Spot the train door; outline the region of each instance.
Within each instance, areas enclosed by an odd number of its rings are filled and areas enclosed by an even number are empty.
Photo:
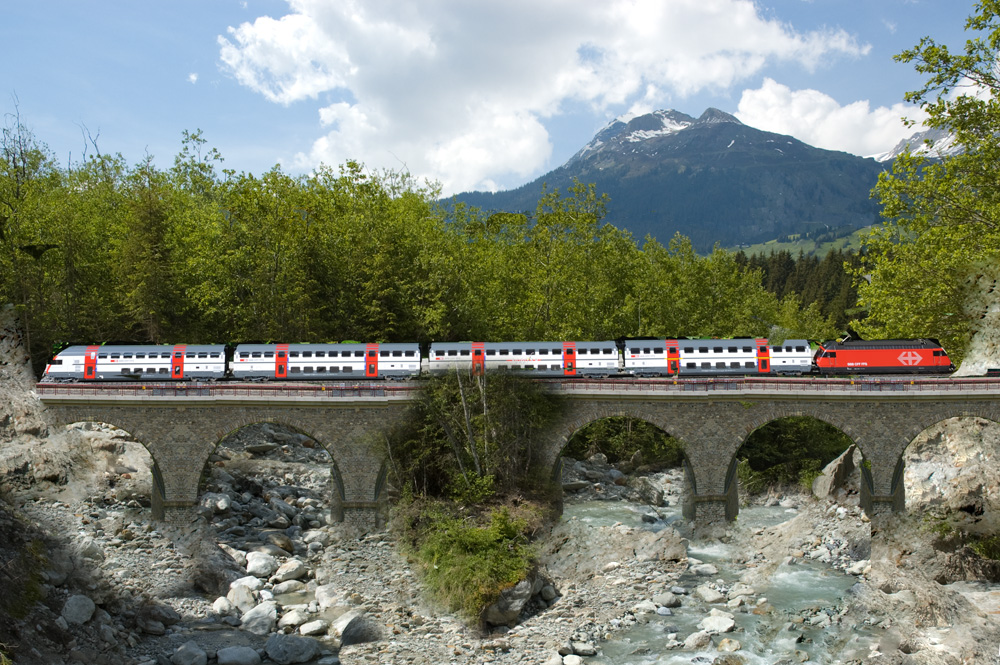
[[[282,379],[287,378],[288,364],[288,344],[278,344],[276,348],[275,357],[275,379]]]
[[[472,342],[472,374],[476,376],[480,376],[484,374],[485,370],[485,344],[481,342]]]
[[[665,340],[666,350],[666,355],[669,374],[678,374],[680,362],[678,340]]]
[[[177,380],[184,379],[184,364],[186,348],[186,345],[178,345],[174,347],[171,356],[171,378]]]
[[[577,376],[576,348],[574,342],[563,342],[563,362],[564,376]]]
[[[87,380],[91,380],[96,379],[96,368],[98,351],[100,347],[97,345],[87,346],[84,357],[84,378]]]
[[[376,343],[369,343],[366,347],[365,370],[365,374],[366,378],[378,378],[378,365],[379,345]]]
[[[759,338],[755,340],[757,356],[758,372],[761,373],[770,373],[770,353],[767,339],[763,338]]]

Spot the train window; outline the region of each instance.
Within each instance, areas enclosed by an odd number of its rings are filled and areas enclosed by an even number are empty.
[[[733,346],[727,348],[727,352],[730,353],[737,353],[738,351],[737,347]]]
[[[199,352],[196,357],[203,359],[208,358],[208,353],[206,352]]]
[[[354,357],[363,357],[364,353],[364,352],[359,350],[354,352]]]
[[[252,352],[251,355],[252,358],[260,358],[262,355],[262,353],[258,351],[256,352]]]
[[[607,355],[611,355],[612,353],[612,349],[610,348],[607,348],[603,349],[603,354]]]
[[[649,354],[650,352],[650,348],[648,347],[644,347],[642,350],[643,354]]]
[[[487,350],[486,351],[486,355],[489,356],[495,356],[497,352],[493,349],[489,349]]]
[[[534,370],[534,365],[525,365],[524,364],[523,369],[528,370]]]
[[[755,363],[751,361],[748,361],[744,363],[744,367],[750,369],[754,368],[755,367]]]
[[[724,361],[720,361],[716,363],[716,367],[719,369],[723,369],[726,367],[726,363]]]
[[[331,373],[339,373],[341,369],[337,366],[330,366],[328,371]]]
[[[684,347],[684,349],[683,349],[685,354],[689,354],[694,353],[694,347]]]
[[[942,355],[942,352],[937,350],[933,351],[933,357],[938,357]]]
[[[730,368],[735,369],[741,368],[740,367],[740,363],[736,361],[734,361],[730,363]]]
[[[661,347],[655,347],[653,350],[654,354],[663,354],[663,348]]]
[[[481,349],[476,349],[473,351],[473,355],[478,358],[483,356],[483,354]]]
[[[148,368],[145,373],[154,374],[156,373],[156,368]]]
[[[698,350],[698,352],[703,353],[708,353],[708,347],[699,347]]]
[[[693,362],[689,362],[685,364],[688,369],[694,369],[697,367],[697,363]]]
[[[539,355],[548,355],[550,350],[542,348],[544,349],[539,349]]]
[[[522,355],[522,350],[520,349],[514,349],[512,352],[513,355]]]
[[[499,352],[500,355],[509,355],[510,353],[511,352],[507,349],[500,349]]]
[[[210,354],[210,358],[216,359],[220,358],[220,354],[218,352],[214,352]],[[284,357],[284,352],[280,352],[279,357]]]
[[[752,347],[748,346],[745,346],[741,348],[744,353],[750,353],[753,351]]]
[[[713,347],[713,353],[722,353],[723,351],[723,347],[719,346],[717,347]]]
[[[187,352],[185,355],[185,357],[190,359],[194,359],[196,355],[195,352]]]
[[[246,358],[250,357],[250,353],[248,352],[240,352],[239,357],[242,358]]]
[[[525,352],[526,355],[533,355],[535,354],[535,350],[533,349],[527,349]]]
[[[779,354],[782,350],[782,347],[780,346],[772,346],[771,349],[772,352],[779,352]]]
[[[456,350],[448,350],[447,353],[448,356],[456,356],[458,355],[458,351]]]
[[[803,346],[796,346],[795,349],[796,352],[805,352],[806,350],[807,349]]]
[[[306,366],[302,369],[304,373],[313,373],[315,369],[311,366]]]
[[[143,353],[136,353],[135,356],[136,359],[143,359],[145,358],[145,354]]]
[[[413,351],[405,351],[405,357],[413,357],[415,356],[415,352]]]
[[[132,354],[130,353],[124,353],[122,356],[123,359],[130,359],[132,358]]]
[[[328,353],[328,357],[333,358],[338,357],[338,352],[336,351],[329,351]],[[350,354],[350,352],[343,352],[345,353],[345,357],[348,357]]]
[[[392,357],[402,357],[402,351],[393,351],[392,353]]]
[[[312,351],[303,351],[302,353],[302,357],[305,358],[310,358],[314,355]]]
[[[301,368],[297,366],[294,366],[288,369],[292,373],[299,373],[301,372]]]
[[[630,348],[629,353],[633,355],[636,355],[640,353],[640,350],[637,348]]]
[[[322,357],[326,357],[326,352],[321,350],[315,352],[315,357],[319,358]]]
[[[161,354],[160,353],[160,358],[167,359],[171,358],[170,357],[170,353],[169,352],[165,352]]]
[[[127,375],[131,373],[130,369],[126,367],[122,367],[121,370],[121,374],[123,375]]]
[[[326,371],[326,367],[324,366],[319,366],[316,368],[316,372],[319,373],[325,373]]]
[[[709,362],[702,362],[702,364],[701,365],[703,369],[710,369],[711,367],[711,363]]]
[[[168,374],[169,372],[168,368],[164,367],[160,367],[162,368],[159,368],[159,373],[162,374]]]
[[[112,359],[117,359],[121,357],[119,353],[112,353],[111,356]]]
[[[269,352],[264,352],[263,357],[266,358],[273,358],[274,356],[274,352],[268,351]]]
[[[108,357],[106,353],[102,353],[98,355],[99,360],[100,359],[105,359]]]
[[[767,346],[760,346],[759,348],[759,352],[762,353],[766,353],[767,351]]]
[[[178,359],[183,358],[183,353],[179,351],[178,351],[174,353],[174,358]],[[113,357],[115,357],[114,354]]]
[[[353,372],[353,368],[350,366],[343,366],[341,371],[345,373],[349,373]]]
[[[460,356],[465,357],[471,356],[470,355],[470,351],[467,349],[464,349],[460,350]]]
[[[829,351],[824,354],[824,357],[831,358],[836,358],[837,354],[835,351]]]
[[[374,358],[377,356],[377,352],[373,350],[369,351],[368,352],[368,357],[370,358]]]
[[[382,357],[386,358],[390,356],[390,352],[384,350],[379,352],[379,356]]]

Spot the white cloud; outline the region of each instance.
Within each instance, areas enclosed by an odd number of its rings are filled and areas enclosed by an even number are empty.
[[[197,83],[198,78],[198,74],[196,73],[190,73],[188,76],[188,81],[193,84]]]
[[[915,129],[904,126],[901,119],[905,117],[922,122],[925,115],[913,104],[897,103],[890,107],[882,106],[872,109],[868,101],[858,101],[842,106],[835,99],[817,90],[794,90],[771,79],[765,79],[761,87],[754,90],[744,90],[735,115],[744,123],[759,129],[791,135],[816,147],[845,151],[865,156],[887,152],[901,140],[912,135]]]
[[[810,71],[835,57],[863,57],[869,49],[842,30],[799,32],[779,21],[765,19],[752,0],[609,0],[599,3],[511,0],[496,4],[449,0],[403,3],[392,0],[288,0],[291,12],[278,19],[263,17],[231,29],[219,39],[221,63],[238,81],[273,102],[286,105],[317,99],[326,133],[297,158],[301,167],[357,159],[374,168],[405,166],[415,175],[441,180],[446,193],[491,186],[506,175],[527,175],[543,166],[552,149],[542,121],[558,115],[565,103],[583,103],[599,111],[613,106],[652,109],[705,90],[726,90],[775,62],[796,63]]]

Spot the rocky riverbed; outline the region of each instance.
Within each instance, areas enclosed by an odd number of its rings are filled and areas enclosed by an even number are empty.
[[[679,512],[687,492],[681,471],[647,472],[633,464],[617,469],[598,456],[585,462],[563,461],[567,518],[537,543],[543,565],[538,579],[507,599],[506,622],[483,634],[426,601],[417,574],[386,532],[360,534],[331,522],[327,509],[332,488],[327,453],[306,437],[268,425],[244,429],[221,445],[206,471],[199,518],[184,526],[155,523],[149,518],[150,458],[126,433],[101,424],[51,429],[31,392],[32,378],[12,330],[5,329],[0,339],[0,483],[20,522],[5,513],[2,519],[45,548],[46,560],[39,573],[40,599],[21,617],[2,617],[5,646],[18,663],[129,665],[279,663],[461,663],[558,664],[632,662],[762,663],[837,662],[977,664],[995,662],[1000,640],[1000,576],[989,562],[948,541],[940,524],[991,533],[997,508],[1000,441],[997,426],[970,420],[928,432],[907,450],[908,516],[874,526],[857,506],[857,470],[849,452],[813,495],[779,494],[755,498],[791,519],[764,525],[738,520],[719,541],[694,541]],[[821,605],[783,607],[775,590],[790,573],[820,569],[848,577],[850,591]],[[0,562],[15,556],[8,543],[0,543]],[[591,507],[599,501],[601,519],[591,519]]]

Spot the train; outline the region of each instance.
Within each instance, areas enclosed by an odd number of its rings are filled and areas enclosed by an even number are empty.
[[[956,370],[945,351],[935,339],[898,339],[866,340],[849,337],[843,340],[815,343],[796,338],[772,345],[766,338],[630,339],[599,341],[496,342],[366,343],[293,344],[289,343],[215,345],[72,345],[57,353],[46,367],[42,382],[159,381],[308,381],[405,380],[462,369],[478,375],[497,368],[539,378],[677,377],[819,375],[947,374]]]

